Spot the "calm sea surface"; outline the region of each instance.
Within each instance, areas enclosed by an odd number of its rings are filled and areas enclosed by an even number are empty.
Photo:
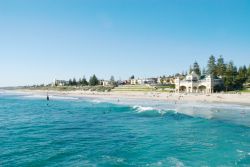
[[[26,97],[22,95],[8,95],[0,94],[0,167],[16,166],[21,167],[32,166],[36,167],[45,166],[53,167],[62,166],[81,166],[85,167],[92,166],[108,167],[113,166],[176,166],[180,167],[185,166],[250,166],[250,111],[249,107],[222,105],[214,105],[206,104],[202,105],[188,104],[165,104],[158,102],[140,102],[133,101],[124,103],[120,102],[116,104],[109,102],[105,102],[87,99],[53,99],[47,103],[44,98],[34,97]]]

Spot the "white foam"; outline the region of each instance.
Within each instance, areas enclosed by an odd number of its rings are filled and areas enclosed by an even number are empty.
[[[172,166],[180,167],[184,167],[185,166],[183,162],[182,162],[178,159],[174,157],[171,157],[167,158],[171,166],[174,165]]]
[[[68,96],[61,96],[53,95],[49,95],[50,100],[54,100],[52,99],[57,100],[55,99],[60,100],[77,100],[80,98]],[[43,95],[33,94],[28,94],[30,95],[25,95],[21,97],[27,98],[31,98],[42,99],[46,99],[47,95]]]
[[[114,104],[130,106],[139,113],[150,111],[157,112],[162,115],[169,111],[172,112],[179,113],[187,115],[194,117],[199,117],[209,119],[215,119],[224,120],[243,125],[250,127],[250,106],[237,105],[233,104],[212,103],[190,102],[179,102],[175,103],[172,101],[159,101],[151,100],[133,99],[119,98],[119,100],[112,98],[98,98],[92,99],[94,98],[87,98],[85,99],[95,103],[109,102]],[[44,99],[46,98],[46,94],[37,95],[29,93],[11,92],[7,92],[14,95],[20,95],[27,98],[37,98]],[[80,98],[78,97],[63,96],[50,94],[50,98],[53,99],[77,100]]]
[[[154,163],[146,164],[146,166],[154,167],[169,166],[181,167],[185,167],[184,163],[180,160],[174,157],[168,157],[166,158]]]
[[[42,98],[46,98],[46,96],[42,95],[36,95],[30,94],[32,95],[25,95],[21,97],[28,98],[36,98],[41,99]]]
[[[139,113],[142,112],[156,110],[152,107],[148,107],[138,106],[133,106],[133,109],[137,110]]]
[[[101,103],[102,101],[95,99],[90,102],[97,103]]]
[[[124,162],[124,158],[117,157],[113,156],[112,156],[105,155],[101,157],[106,161],[108,161],[114,164],[118,164],[117,163],[119,164]]]
[[[244,151],[237,149],[236,151],[240,153],[243,153]]]
[[[50,96],[50,99],[58,99],[71,100],[79,100],[79,98],[78,97],[64,96],[57,96],[54,95]]]

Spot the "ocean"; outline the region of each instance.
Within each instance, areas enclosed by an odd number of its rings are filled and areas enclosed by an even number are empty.
[[[42,96],[18,95],[1,93],[0,96],[0,166],[7,167],[17,166],[18,167],[41,167],[45,166],[52,167],[62,166],[69,167],[81,166],[85,167],[140,166],[147,166],[152,167],[157,166],[171,166],[175,167],[194,166],[219,166],[223,167],[232,166],[250,166],[250,108],[246,106],[223,104],[214,104],[178,103],[153,101],[117,99],[106,99],[106,100],[82,98],[82,99],[71,97],[67,98],[53,97],[48,101]]]

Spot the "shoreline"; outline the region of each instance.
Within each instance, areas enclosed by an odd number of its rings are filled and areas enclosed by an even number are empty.
[[[57,91],[37,90],[21,89],[17,89],[15,90],[4,90],[7,92],[25,94],[39,95],[46,96],[47,94],[56,96],[63,97],[91,98],[94,99],[96,98],[101,99],[107,99],[117,100],[121,99],[140,100],[150,100],[163,102],[184,103],[188,103],[192,102],[199,103],[205,103],[232,104],[239,105],[250,106],[250,93],[234,94],[219,93],[207,94],[186,94],[170,93],[148,92],[102,92],[80,91]]]

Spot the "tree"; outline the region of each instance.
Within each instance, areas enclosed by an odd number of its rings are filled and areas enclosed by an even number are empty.
[[[88,84],[87,80],[86,79],[84,75],[82,79],[82,84],[83,86],[87,86]]]
[[[203,66],[202,73],[202,75],[205,76],[206,74],[206,70]]]
[[[215,65],[216,60],[215,62],[215,58],[212,54],[209,58],[207,66],[207,74],[216,76],[216,63]]]
[[[243,69],[243,73],[244,77],[248,78],[246,77],[248,77],[247,70],[246,66],[244,64],[242,71]]]
[[[134,79],[135,77],[133,74],[130,78],[130,79]]]
[[[114,76],[111,76],[110,78],[110,82],[115,82],[115,80]]]
[[[69,86],[72,86],[72,81],[73,80],[69,79]]]
[[[90,77],[89,82],[90,87],[91,86],[95,86],[99,84],[99,80],[98,79],[95,75],[94,73],[94,75]]]
[[[225,73],[226,67],[225,62],[224,64],[224,60],[222,56],[220,56],[217,60],[216,72],[219,77],[220,75],[221,79]]]
[[[112,85],[116,85],[115,79],[114,76],[111,76],[110,79],[110,84]]]
[[[81,86],[82,84],[82,79],[80,77],[78,82],[77,85]]]
[[[234,74],[233,76],[234,72],[234,66],[232,61],[230,61],[228,65],[227,63],[225,74],[224,80],[224,84],[226,89],[226,91],[231,90],[233,90],[234,80]]]
[[[72,85],[75,86],[77,85],[76,79],[74,78],[73,77]]]
[[[201,75],[201,71],[198,63],[195,61],[193,65],[193,71],[200,76]]]
[[[250,64],[247,70],[247,72],[248,80],[246,81],[250,82]]]
[[[241,89],[243,88],[243,84],[247,81],[248,77],[247,79],[247,70],[246,66],[242,66],[244,67],[239,67],[239,69],[237,73],[237,75],[235,79],[235,83],[234,88],[237,89]]]
[[[190,75],[193,70],[191,65],[190,65],[189,69],[189,73]]]

